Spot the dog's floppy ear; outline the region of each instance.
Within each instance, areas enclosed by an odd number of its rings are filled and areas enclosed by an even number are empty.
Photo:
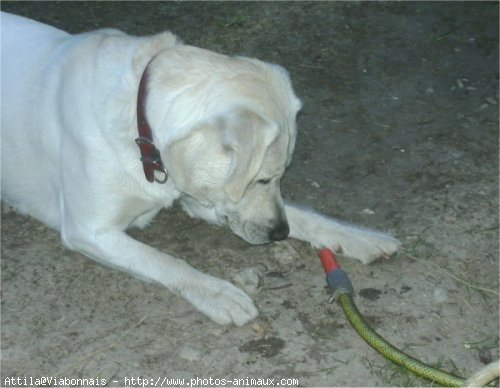
[[[225,192],[231,202],[236,203],[240,201],[247,187],[260,170],[266,151],[278,135],[278,130],[277,126],[273,125],[256,113],[249,110],[238,110],[225,116],[223,120],[222,128],[224,132],[224,146],[228,148],[233,154],[232,167],[225,184]]]

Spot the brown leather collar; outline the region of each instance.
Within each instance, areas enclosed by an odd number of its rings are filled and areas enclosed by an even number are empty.
[[[146,114],[146,105],[148,74],[149,62],[142,75],[139,86],[137,101],[137,124],[139,137],[135,139],[136,144],[138,145],[141,153],[141,157],[140,159],[143,164],[144,173],[146,178],[149,182],[156,182],[161,184],[166,182],[168,178],[168,174],[162,162],[160,152],[155,146],[153,142],[152,130],[148,121]],[[155,177],[155,170],[164,175],[160,178]]]

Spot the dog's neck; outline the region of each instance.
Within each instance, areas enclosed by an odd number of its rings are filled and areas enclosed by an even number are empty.
[[[165,183],[168,178],[168,174],[163,164],[159,150],[155,146],[153,140],[153,135],[151,127],[147,118],[146,111],[147,89],[149,77],[149,66],[152,61],[152,59],[148,64],[143,72],[139,85],[137,100],[137,126],[139,137],[135,139],[136,143],[139,147],[141,155],[140,159],[143,164],[144,173],[146,178],[149,182]],[[155,175],[155,171],[156,171],[164,175],[157,178]]]

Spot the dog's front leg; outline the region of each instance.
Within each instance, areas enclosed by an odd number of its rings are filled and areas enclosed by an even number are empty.
[[[323,215],[288,204],[285,207],[290,229],[290,237],[309,242],[316,248],[329,248],[336,252],[352,258],[358,259],[365,264],[369,263],[380,257],[387,257],[395,253],[400,246],[400,242],[394,238],[386,234],[359,227],[338,221]]]
[[[78,233],[65,231],[63,235],[64,242],[71,248],[85,254],[106,265],[126,271],[145,280],[158,282],[188,300],[199,310],[219,324],[228,324],[233,323],[239,326],[258,316],[258,312],[251,299],[242,291],[227,281],[202,273],[192,267],[184,261],[160,252],[153,248],[134,240],[124,232],[117,230],[93,231],[91,234],[80,229]]]

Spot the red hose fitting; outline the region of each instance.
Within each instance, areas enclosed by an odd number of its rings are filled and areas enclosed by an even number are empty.
[[[322,263],[322,265],[327,275],[332,271],[337,269],[341,267],[340,266],[337,261],[335,255],[330,249],[326,248],[325,248],[320,251],[319,255]]]
[[[326,280],[333,293],[334,297],[338,294],[344,294],[348,293],[353,294],[353,289],[350,281],[347,275],[340,267],[337,261],[334,253],[329,249],[325,248],[320,251],[320,258],[324,269],[326,273]]]

